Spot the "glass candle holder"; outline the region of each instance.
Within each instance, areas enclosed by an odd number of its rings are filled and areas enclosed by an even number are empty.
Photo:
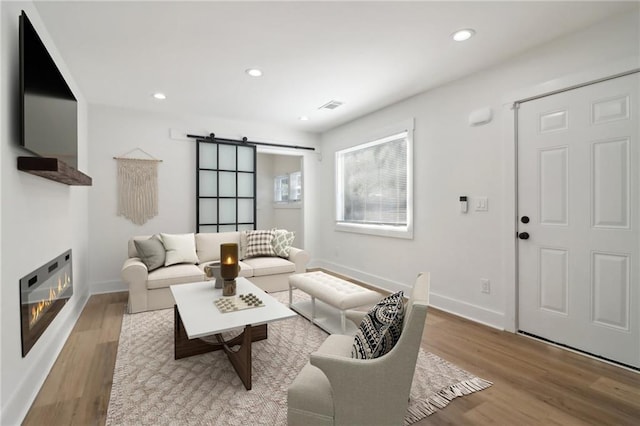
[[[225,243],[221,245],[220,251],[221,253],[221,276],[226,280],[230,280],[235,279],[238,275],[239,270],[238,265],[238,245],[234,243]]]

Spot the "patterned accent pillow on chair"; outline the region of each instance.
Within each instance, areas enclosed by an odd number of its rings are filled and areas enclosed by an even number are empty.
[[[276,256],[272,245],[272,241],[275,235],[274,231],[268,230],[259,230],[255,231],[247,231],[247,243],[246,256],[247,258],[265,256]]]
[[[295,233],[282,229],[274,229],[275,235],[272,241],[273,250],[278,257],[288,258],[289,256],[291,246],[295,238]]]
[[[365,316],[362,321],[355,336],[351,354],[352,358],[363,359],[371,359],[379,357],[390,351],[400,338],[405,311],[403,296],[403,291],[398,292],[386,297],[376,304]]]

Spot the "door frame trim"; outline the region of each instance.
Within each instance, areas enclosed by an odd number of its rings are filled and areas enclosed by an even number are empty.
[[[522,99],[514,102],[514,106],[527,102],[562,93],[573,90],[607,81],[622,77],[640,72],[640,68],[636,68],[613,75],[586,82],[555,90],[550,92],[537,95]]]
[[[640,56],[631,56],[617,62],[593,67],[591,69],[567,75],[554,80],[530,86],[526,86],[512,92],[503,99],[502,106],[504,119],[502,124],[505,135],[512,134],[512,139],[506,139],[503,148],[503,158],[511,160],[505,162],[504,168],[505,184],[505,190],[503,199],[505,224],[502,234],[503,245],[505,254],[503,272],[503,279],[505,283],[505,296],[504,329],[514,333],[518,332],[518,290],[519,286],[518,277],[518,241],[516,237],[518,230],[518,183],[517,179],[518,143],[517,130],[518,108],[521,103],[585,86],[635,73],[640,72]]]

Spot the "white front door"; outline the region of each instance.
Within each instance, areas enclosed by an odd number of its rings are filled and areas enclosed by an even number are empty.
[[[639,120],[640,74],[636,73],[521,103],[518,110],[518,143],[519,329],[536,336],[631,366],[640,367],[640,231],[640,177]]]

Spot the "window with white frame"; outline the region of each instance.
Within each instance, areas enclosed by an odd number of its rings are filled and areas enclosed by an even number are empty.
[[[279,204],[286,203],[296,203],[302,201],[302,175],[301,170],[284,175],[276,176],[274,179],[274,202]]]
[[[302,200],[302,175],[301,171],[298,171],[290,173],[289,178],[289,200],[292,202],[298,202]]]
[[[376,140],[336,152],[336,230],[406,238],[413,238],[412,209],[412,125],[410,130],[396,131]]]
[[[289,202],[289,175],[283,175],[274,177],[274,202],[279,203],[285,203]]]

